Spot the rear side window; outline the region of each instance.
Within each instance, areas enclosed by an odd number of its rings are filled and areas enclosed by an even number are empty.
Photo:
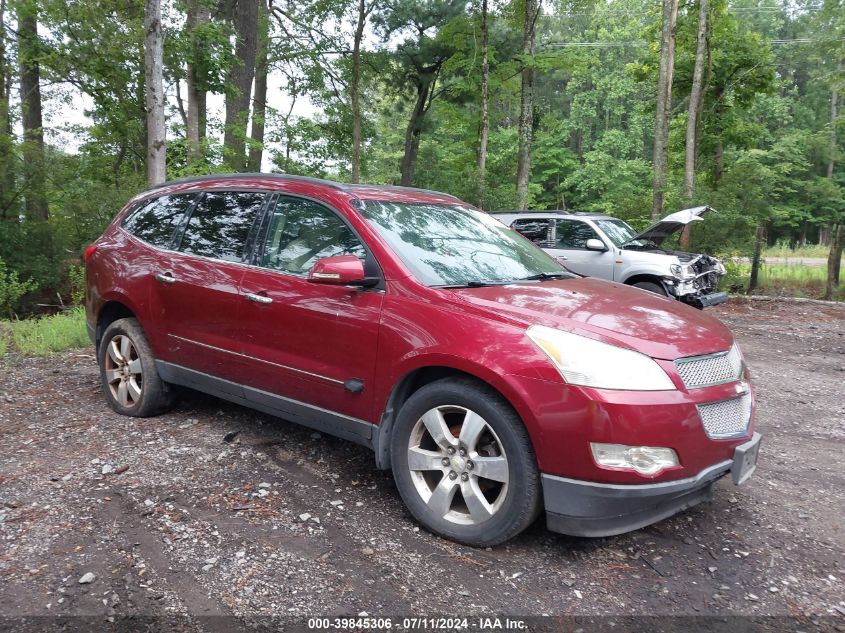
[[[597,233],[588,225],[584,222],[576,220],[557,220],[556,225],[556,247],[562,249],[586,249],[586,242],[590,239],[599,239]]]
[[[546,219],[518,219],[513,222],[512,227],[534,243],[540,246],[549,246],[550,222]]]
[[[243,262],[248,235],[265,201],[266,194],[257,192],[207,192],[197,203],[185,229],[179,250],[186,253],[233,262]]]
[[[196,194],[178,194],[158,198],[144,202],[138,209],[128,215],[122,225],[124,229],[136,237],[152,245],[162,248],[169,248],[176,228],[181,225],[183,219],[196,198]]]

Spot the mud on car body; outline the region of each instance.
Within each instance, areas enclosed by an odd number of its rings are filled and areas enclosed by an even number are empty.
[[[568,269],[582,275],[599,277],[615,281],[674,298],[698,308],[716,305],[725,301],[728,295],[717,290],[719,280],[727,271],[718,259],[705,254],[696,254],[665,249],[661,246],[672,235],[682,230],[691,223],[702,220],[701,216],[712,209],[708,205],[684,210],[671,214],[639,233],[622,220],[603,214],[560,212],[495,212],[495,217],[520,232],[560,261]]]

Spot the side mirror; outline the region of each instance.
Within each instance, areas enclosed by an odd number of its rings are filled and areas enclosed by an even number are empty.
[[[341,255],[317,259],[308,275],[308,282],[332,285],[369,287],[378,284],[379,278],[366,277],[363,264],[359,258],[353,255]]]
[[[596,251],[606,251],[608,250],[605,244],[600,240],[595,238],[587,239],[585,246],[587,250]]]

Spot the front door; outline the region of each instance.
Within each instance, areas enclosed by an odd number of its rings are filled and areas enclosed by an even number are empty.
[[[258,390],[299,403],[375,423],[371,410],[378,335],[383,291],[310,283],[306,277],[316,259],[349,253],[366,259],[371,257],[359,238],[335,211],[315,201],[284,195],[279,198],[269,215],[266,236],[259,248],[257,267],[250,267],[243,277],[240,317],[242,332],[242,353],[249,364],[243,383]],[[261,394],[248,392],[246,397],[263,398]]]
[[[596,239],[603,242],[593,228],[584,221],[576,219],[556,219],[555,224],[555,241],[553,249],[547,249],[549,253],[561,261],[566,267],[579,274],[613,280],[614,255],[612,250],[601,251],[589,250],[585,247],[588,239]]]

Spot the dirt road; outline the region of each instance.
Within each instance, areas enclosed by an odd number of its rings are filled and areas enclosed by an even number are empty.
[[[33,622],[20,616],[48,616],[37,623],[61,622],[60,616],[88,616],[95,627],[130,616],[175,616],[180,630],[228,630],[253,618],[276,615],[278,627],[307,628],[307,616],[394,616],[563,615],[572,616],[641,615],[790,616],[790,630],[845,630],[845,394],[845,307],[769,303],[730,303],[713,311],[737,333],[754,375],[759,395],[758,430],[765,435],[761,463],[753,480],[739,489],[722,479],[712,502],[629,535],[595,540],[569,538],[547,532],[542,520],[508,545],[479,551],[433,537],[418,527],[403,508],[389,474],[376,470],[367,450],[200,394],[189,394],[171,414],[151,419],[123,418],[109,411],[100,392],[94,354],[84,350],[47,359],[4,359],[0,376],[0,629]],[[760,630],[780,630],[785,620],[767,619]]]

